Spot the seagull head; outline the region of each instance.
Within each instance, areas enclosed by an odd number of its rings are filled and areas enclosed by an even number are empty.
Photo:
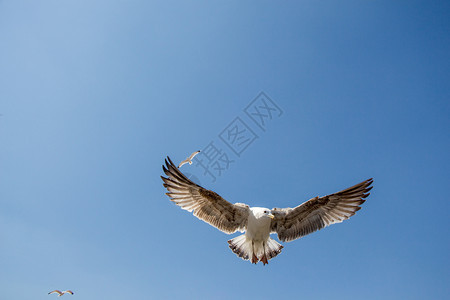
[[[268,218],[273,219],[274,217],[274,215],[272,214],[270,209],[266,208],[254,207],[256,208],[253,208],[254,213],[255,217],[259,219],[260,218]]]

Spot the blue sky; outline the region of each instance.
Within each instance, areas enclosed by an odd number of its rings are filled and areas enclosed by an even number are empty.
[[[450,3],[443,1],[257,1],[55,1],[0,1],[0,299],[50,299],[52,289],[73,289],[73,299],[222,299],[291,297],[310,299],[442,299],[450,295],[449,187],[450,113]],[[182,170],[197,177],[203,186],[213,190],[231,202],[244,202],[254,206],[293,207],[313,197],[335,192],[374,176],[374,190],[363,207],[352,219],[284,245],[283,252],[266,266],[251,264],[236,257],[227,246],[228,236],[175,206],[167,197],[160,178],[165,155],[178,162],[197,149],[204,149],[211,141],[235,161],[213,182],[198,165],[184,166]],[[219,136],[238,116],[258,137],[237,157]],[[267,120],[264,132],[243,111],[262,91],[284,112]]]

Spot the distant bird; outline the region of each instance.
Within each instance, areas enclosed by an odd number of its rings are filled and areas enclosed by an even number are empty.
[[[179,168],[185,164],[188,163],[191,165],[192,164],[192,160],[197,154],[201,152],[199,149],[198,151],[197,151],[193,153],[187,158],[180,163],[178,167]]]
[[[342,222],[352,216],[360,209],[360,205],[365,202],[364,198],[368,197],[373,180],[369,179],[339,192],[325,196],[313,198],[294,208],[273,208],[251,207],[242,203],[232,204],[213,191],[205,189],[189,180],[173,163],[168,156],[162,169],[168,178],[161,176],[168,195],[172,201],[183,209],[193,213],[198,218],[228,234],[238,231],[246,233],[228,241],[230,249],[238,256],[255,264],[260,261],[265,265],[271,259],[280,254],[283,246],[270,237],[270,233],[276,233],[280,241],[287,242],[297,239],[321,229],[329,225]]]
[[[62,291],[62,292],[58,290],[54,290],[54,291],[47,293],[50,294],[57,293],[59,298],[61,295],[62,297],[62,295],[67,293],[73,295],[74,293],[70,290]]]

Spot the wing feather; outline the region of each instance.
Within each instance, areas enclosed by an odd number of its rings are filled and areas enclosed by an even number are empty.
[[[54,290],[50,292],[47,294],[59,293],[57,294],[62,295],[62,292],[58,290]]]
[[[168,195],[172,201],[183,209],[193,213],[198,218],[226,233],[230,234],[239,231],[245,230],[249,212],[249,208],[247,205],[238,203],[232,204],[213,191],[205,189],[188,179],[173,163],[168,156],[163,167],[163,171],[168,177],[161,176],[164,183],[164,187],[168,190]]]
[[[275,215],[271,227],[273,233],[277,233],[280,240],[285,242],[294,240],[321,229],[332,224],[341,222],[351,217],[361,208],[360,206],[370,194],[369,192],[372,188],[373,179],[369,179],[344,190],[327,196],[313,198],[294,208],[283,208],[285,209],[274,208],[271,212]]]
[[[188,160],[192,160],[199,152],[200,154],[200,150],[194,152],[189,156]]]

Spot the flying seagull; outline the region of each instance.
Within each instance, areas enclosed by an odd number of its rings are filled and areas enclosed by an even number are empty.
[[[187,158],[180,163],[178,167],[179,168],[185,164],[188,163],[191,165],[192,164],[192,160],[197,154],[201,152],[199,149],[198,151],[197,151],[193,153]]]
[[[62,291],[62,292],[58,290],[55,290],[50,292],[47,294],[57,293],[59,298],[61,295],[62,297],[62,295],[67,293],[73,295],[74,293],[70,290]]]
[[[280,254],[283,246],[270,237],[270,233],[277,233],[279,241],[286,242],[297,239],[335,223],[339,223],[354,215],[360,208],[361,204],[365,202],[364,198],[369,196],[373,179],[369,179],[339,192],[325,196],[313,198],[294,208],[275,208],[271,209],[259,207],[250,207],[246,204],[240,203],[232,204],[213,191],[205,189],[189,180],[174,164],[168,156],[162,169],[168,177],[161,177],[168,192],[167,194],[172,201],[183,209],[193,213],[198,218],[228,234],[238,231],[245,233],[228,241],[230,249],[238,256],[255,264],[260,261],[265,265],[271,259]]]

